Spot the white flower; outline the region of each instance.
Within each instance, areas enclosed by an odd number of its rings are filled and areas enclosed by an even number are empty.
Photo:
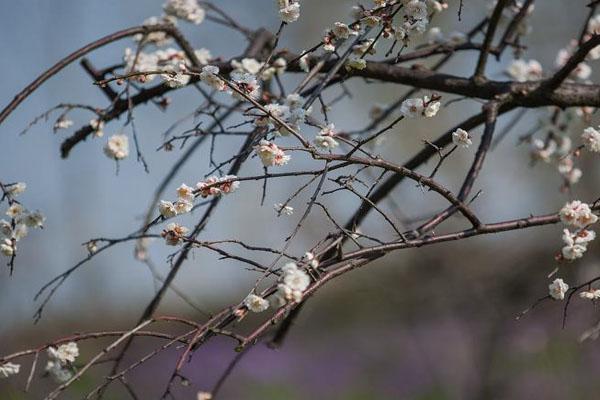
[[[572,245],[564,246],[561,251],[562,256],[566,259],[571,261],[579,258],[583,257],[583,254],[587,251],[587,247],[585,245],[579,244],[574,244]]]
[[[433,44],[440,44],[445,42],[445,39],[443,34],[440,28],[438,27],[431,27],[428,32],[427,35],[427,39],[428,43]]]
[[[73,372],[68,366],[64,365],[57,361],[49,360],[46,366],[45,371],[52,376],[53,379],[58,383],[63,383],[69,381],[73,376]]]
[[[209,49],[203,48],[198,49],[194,50],[194,53],[199,62],[203,65],[206,65],[213,58],[211,53]]]
[[[174,204],[177,214],[184,214],[190,212],[193,208],[193,202],[183,199],[178,199]]]
[[[159,206],[159,211],[161,215],[165,218],[171,218],[177,215],[177,211],[173,203],[169,201],[167,201],[161,200]]]
[[[279,11],[280,17],[283,21],[287,23],[291,23],[297,21],[300,15],[300,3],[295,0],[277,0],[278,5],[279,7]]]
[[[79,350],[77,344],[74,342],[69,342],[69,343],[61,345],[57,348],[51,346],[47,350],[48,357],[53,360],[57,361],[62,364],[73,363],[79,355]]]
[[[548,140],[547,143],[543,140],[536,138],[531,143],[531,156],[533,160],[540,160],[550,164],[551,158],[557,150],[557,145],[556,141],[552,140]]]
[[[8,257],[12,257],[15,253],[15,247],[10,239],[3,239],[0,243],[0,251],[4,256]]]
[[[96,137],[102,137],[104,134],[103,129],[104,125],[104,121],[96,119],[92,119],[89,123],[90,127],[93,129],[95,138]]]
[[[11,223],[3,219],[0,219],[0,237],[3,236],[10,237],[12,234],[12,227]]]
[[[211,65],[207,65],[202,68],[202,72],[200,74],[200,79],[205,83],[210,86],[214,89],[218,91],[223,91],[227,90],[227,86],[225,82],[218,76],[219,72],[219,68]]]
[[[274,118],[283,119],[285,115],[289,112],[289,106],[281,105],[276,103],[272,103],[264,106],[265,110],[271,115],[261,115],[257,117],[254,121],[255,125],[262,127],[263,126],[273,125],[276,124]]]
[[[300,69],[305,72],[309,72],[310,70],[309,59],[309,55],[307,54],[305,54],[301,56],[299,60],[298,59]]]
[[[599,131],[592,127],[588,127],[584,129],[581,138],[583,141],[586,149],[592,152],[600,152],[600,131]]]
[[[300,269],[297,268],[293,269],[289,269],[284,272],[283,283],[293,291],[298,291],[302,292],[307,289],[310,284],[310,278],[308,274]],[[290,263],[294,265],[296,264]]]
[[[177,189],[177,195],[179,199],[185,200],[190,202],[194,200],[194,190],[193,188],[188,186],[184,183],[182,183]]]
[[[587,80],[590,76],[592,72],[592,71],[591,67],[587,64],[583,62],[579,63],[572,73],[577,79],[583,80]]]
[[[593,34],[600,34],[600,14],[596,14],[593,18],[592,17],[588,23],[587,29],[588,33]]]
[[[375,44],[373,43],[375,43],[374,39],[366,39],[359,43],[360,44],[355,45],[352,47],[352,51],[355,55],[362,56],[366,53],[371,54],[371,55],[376,53]]]
[[[274,296],[275,300],[275,304],[278,304],[278,306],[285,305],[289,301],[299,303],[302,299],[302,291],[295,290],[284,284],[278,284],[277,291]]]
[[[355,55],[351,55],[347,60],[345,64],[345,67],[348,71],[354,69],[358,70],[362,70],[366,68],[366,60],[365,60],[359,56]]]
[[[354,30],[349,28],[349,26],[343,23],[339,22],[335,22],[332,31],[337,38],[342,39],[346,39],[350,37],[348,36],[354,35],[354,36],[358,34],[358,32]]]
[[[230,194],[236,191],[239,187],[240,183],[237,176],[233,175],[227,175],[220,178],[219,179],[220,183],[218,187],[219,187],[220,193],[226,194]]]
[[[207,392],[200,391],[197,395],[197,400],[212,400],[213,397],[211,393]]]
[[[426,3],[419,0],[409,0],[405,5],[404,13],[412,18],[417,19],[426,19],[428,16],[427,7]]]
[[[337,141],[333,138],[336,134],[335,130],[335,126],[332,122],[326,126],[327,127],[322,128],[318,135],[315,136],[314,142],[316,146],[321,148],[328,149],[333,149],[339,145]]]
[[[595,300],[600,299],[600,289],[592,289],[588,291],[583,291],[579,293],[580,298],[584,299]]]
[[[259,145],[254,148],[256,152],[264,166],[281,166],[286,164],[290,161],[291,156],[284,154],[286,153],[275,144],[264,139],[260,141]]]
[[[17,218],[22,215],[23,212],[25,211],[22,205],[18,203],[14,203],[7,209],[6,214],[6,215],[13,219]]]
[[[28,232],[28,230],[27,225],[20,223],[15,226],[15,228],[13,234],[13,238],[17,241],[18,241],[27,236]]]
[[[303,257],[303,258],[311,267],[316,269],[319,265],[319,261],[316,259],[315,255],[311,252],[306,252]]]
[[[205,10],[199,6],[197,0],[167,0],[163,7],[165,13],[186,21],[191,22],[195,24],[200,24],[204,20],[205,16]]]
[[[583,228],[598,221],[598,217],[594,214],[593,214],[589,206],[585,203],[575,199],[574,201],[566,203],[560,211],[559,215],[562,222],[567,225],[571,225],[581,228]]]
[[[569,287],[562,279],[558,278],[557,277],[549,286],[549,295],[553,298],[557,300],[563,300],[565,296],[566,291],[570,288]]]
[[[33,228],[41,228],[45,222],[46,218],[40,211],[37,211],[33,212],[29,212],[23,217],[22,222],[27,226]]]
[[[269,306],[269,302],[263,298],[254,294],[249,294],[244,301],[244,305],[251,311],[257,313],[267,310]]]
[[[523,82],[531,80],[541,79],[542,75],[542,69],[541,65],[538,61],[534,60],[524,61],[526,60],[518,59],[512,61],[506,71],[508,75],[518,82]]]
[[[108,157],[116,160],[120,160],[126,158],[129,154],[128,136],[120,134],[117,134],[110,137],[104,148],[104,152]]]
[[[423,99],[419,98],[411,98],[413,99],[408,99],[404,101],[401,105],[400,111],[405,117],[410,118],[414,118],[420,116],[424,110],[424,106]]]
[[[256,78],[253,74],[248,73],[244,73],[237,71],[235,71],[230,74],[232,80],[240,91],[245,94],[249,97],[255,99],[259,98],[259,89],[260,87]],[[244,96],[236,92],[232,92],[233,97],[239,100],[247,100]]]
[[[178,72],[173,74],[161,74],[161,76],[167,86],[174,88],[182,87],[188,84],[190,80],[190,76],[182,73]]]
[[[285,206],[281,203],[276,203],[275,205],[274,203],[274,208],[278,215],[285,215],[289,216],[293,214],[294,208],[290,206]]]
[[[243,73],[248,73],[253,75],[257,75],[265,63],[260,62],[253,58],[245,58],[240,61],[236,60],[231,60],[231,65],[234,70]]]
[[[73,121],[63,116],[61,116],[55,123],[53,127],[54,131],[62,129],[66,129],[73,125]]]
[[[20,182],[10,185],[5,185],[5,189],[7,193],[8,193],[12,196],[16,196],[23,193],[26,189],[27,187],[26,183],[22,182]]]
[[[439,101],[436,101],[430,100],[428,96],[424,96],[423,100],[426,105],[424,110],[423,113],[424,116],[430,118],[435,116],[438,112],[440,108],[441,104]]]
[[[452,133],[452,140],[455,145],[465,148],[468,148],[472,143],[471,137],[470,136],[468,132],[460,128],[457,129],[457,130]]]
[[[181,243],[182,239],[188,231],[188,228],[175,223],[170,223],[172,224],[167,225],[166,229],[160,234],[164,238],[167,245],[175,246]]]
[[[0,366],[0,377],[4,378],[8,378],[9,376],[18,374],[20,369],[20,365],[9,362],[1,365]]]

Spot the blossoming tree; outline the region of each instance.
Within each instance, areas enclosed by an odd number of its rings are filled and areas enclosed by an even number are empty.
[[[566,309],[573,295],[587,301],[600,299],[599,278],[568,284],[560,277],[562,267],[584,256],[594,239],[600,199],[572,199],[553,215],[530,215],[506,221],[486,221],[472,209],[477,181],[497,133],[497,120],[515,110],[540,109],[547,113],[549,120],[522,140],[530,144],[532,159],[554,165],[566,192],[581,179],[580,157],[596,157],[600,150],[600,130],[591,125],[577,135],[570,136],[565,126],[577,119],[589,122],[600,101],[600,87],[589,81],[592,63],[600,57],[600,14],[595,14],[599,1],[588,3],[587,19],[581,22],[580,34],[558,50],[555,66],[546,67],[524,56],[529,17],[535,12],[533,0],[497,0],[475,26],[463,26],[460,16],[467,2],[456,2],[459,31],[445,34],[435,26],[436,15],[453,10],[444,0],[375,0],[350,8],[348,20],[333,23],[309,50],[280,48],[278,44],[288,25],[302,18],[300,0],[277,0],[272,11],[282,19],[277,31],[243,26],[213,3],[194,0],[166,0],[161,16],[148,18],[143,25],[111,33],[68,55],[29,84],[0,112],[0,124],[33,92],[71,63],[80,60],[85,71],[109,101],[107,107],[79,104],[61,104],[32,121],[36,123],[60,111],[52,126],[55,131],[72,129],[74,112],[91,113],[90,122],[76,129],[60,146],[64,159],[85,140],[91,141],[118,165],[134,149],[136,159],[147,168],[132,117],[137,106],[150,102],[165,110],[180,87],[195,86],[203,103],[194,114],[202,120],[191,129],[166,136],[160,151],[183,150],[162,182],[140,228],[123,238],[92,238],[86,242],[87,256],[39,290],[37,319],[42,318],[44,307],[65,281],[97,254],[133,242],[137,260],[148,259],[148,238],[161,238],[157,246],[173,246],[169,273],[136,324],[123,331],[77,333],[17,353],[0,356],[0,377],[8,378],[30,367],[27,389],[42,367],[58,384],[45,398],[55,400],[93,367],[110,359],[112,370],[85,398],[103,398],[115,381],[127,384],[126,376],[162,351],[179,348],[177,363],[165,366],[171,379],[157,398],[169,398],[175,385],[187,383],[186,366],[191,355],[215,336],[230,337],[238,354],[214,386],[196,394],[200,400],[216,397],[233,367],[250,347],[267,337],[274,346],[281,344],[304,302],[336,278],[394,252],[486,235],[561,223],[563,247],[548,258],[556,267],[549,275],[548,291],[532,303],[564,301]],[[238,262],[257,275],[245,298],[231,299],[231,305],[202,320],[156,315],[157,308],[191,253],[205,251]],[[293,177],[307,180],[284,201],[275,203],[273,217],[296,218],[294,231],[276,248],[237,240],[207,240],[200,237],[215,211],[231,196],[242,196],[246,185],[261,185],[265,202],[268,182]],[[445,106],[458,97],[483,102],[482,111],[448,128],[434,142],[427,142],[407,162],[378,156],[377,144],[409,118],[427,124]],[[410,88],[390,105],[370,105],[372,121],[355,131],[340,130],[327,114],[337,101],[327,102],[327,91],[357,78]],[[29,211],[21,200],[26,194],[26,183],[0,180],[5,219],[0,220],[0,250],[11,274],[18,266],[21,244],[30,228],[42,228],[46,218],[40,211]],[[378,205],[390,198],[392,190],[406,180],[415,182],[425,196],[440,196],[448,205],[408,230]],[[179,30],[178,24],[216,23],[240,33],[248,43],[244,53],[229,60],[204,48],[194,49]],[[164,190],[199,147],[211,146],[223,136],[243,136],[240,149],[225,161],[212,164],[194,184],[181,184],[173,194]],[[288,251],[311,213],[322,213],[334,229],[298,255]],[[456,193],[435,179],[447,160],[461,152],[472,160]],[[83,56],[123,39],[134,40],[115,65],[95,67]],[[361,203],[348,221],[336,221],[325,199],[335,191],[359,198]],[[123,359],[135,337],[159,337],[161,346],[129,365]],[[441,72],[448,61],[468,51],[477,53],[476,67],[459,77]],[[110,344],[95,356],[81,360],[77,343],[100,338],[112,338]],[[506,55],[513,58],[502,81],[492,80],[485,74],[492,59]],[[376,214],[395,234],[360,230],[368,214]],[[262,323],[248,333],[241,328],[248,313],[258,313]],[[469,226],[460,231],[444,230],[444,222],[457,215]],[[267,265],[237,252],[241,249],[273,256]],[[164,323],[182,325],[186,331],[178,336],[157,328]],[[246,163],[260,163],[264,173],[250,176],[243,171]],[[307,170],[294,165],[295,158],[308,157],[314,168]],[[186,228],[177,217],[194,212],[195,225]],[[122,133],[104,136],[126,115]],[[226,121],[236,115],[244,123],[226,128]],[[304,191],[311,194],[307,204],[294,203]],[[299,84],[291,84],[290,75],[301,77]],[[430,68],[417,63],[437,59]],[[585,334],[598,337],[600,326]],[[483,133],[473,133],[481,125]]]

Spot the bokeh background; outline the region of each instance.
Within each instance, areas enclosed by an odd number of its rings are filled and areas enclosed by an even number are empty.
[[[567,327],[562,329],[562,304],[546,303],[518,321],[514,316],[547,293],[548,275],[555,267],[553,256],[560,248],[560,226],[483,237],[391,254],[367,267],[335,280],[308,302],[282,350],[273,351],[260,343],[245,357],[222,390],[222,399],[523,399],[594,399],[599,388],[600,354],[596,341],[579,343],[578,336],[597,322],[597,312],[590,303],[577,299],[571,305]],[[0,126],[0,180],[26,182],[29,190],[20,198],[28,208],[42,210],[48,218],[45,230],[32,232],[21,244],[14,276],[3,270],[0,281],[0,351],[3,355],[79,331],[128,328],[134,324],[157,288],[149,268],[133,259],[133,244],[124,244],[98,256],[72,276],[53,298],[38,325],[33,324],[34,295],[43,284],[85,256],[84,241],[97,236],[121,237],[137,229],[155,188],[181,152],[155,152],[170,124],[199,105],[198,93],[189,88],[177,92],[166,114],[151,105],[136,108],[135,115],[143,151],[151,169],[147,175],[133,156],[121,164],[119,174],[101,151],[106,137],[80,143],[66,161],[59,158],[59,144],[70,132],[52,133],[52,120],[35,125],[26,135],[18,135],[33,118],[62,101],[107,106],[106,100],[77,63],[46,83]],[[134,25],[161,12],[161,0],[128,1],[110,0],[32,0],[0,3],[1,106],[43,70],[71,51],[108,33]],[[517,146],[518,138],[546,115],[544,111],[530,110],[490,155],[475,190],[483,190],[473,207],[486,222],[557,211],[568,198],[597,199],[598,161],[586,155],[579,160],[585,177],[570,193],[560,193],[560,175],[549,165],[530,166],[527,146]],[[292,179],[271,184],[264,207],[260,207],[260,184],[246,183],[222,204],[200,239],[236,238],[256,244],[277,246],[290,233],[301,214],[277,219],[271,204],[285,200],[303,181]],[[215,311],[244,297],[257,276],[237,264],[197,250],[178,276],[175,285],[206,312]],[[533,30],[526,38],[527,58],[537,58],[550,73],[556,52],[578,33],[587,12],[587,0],[568,1],[546,0],[537,4],[531,23]],[[480,102],[460,101],[443,108],[438,117],[426,124],[403,123],[387,136],[386,144],[377,150],[385,158],[400,163],[420,148],[424,139],[436,139],[444,130],[480,110]],[[300,21],[286,28],[280,44],[297,52],[319,42],[323,30],[337,21],[348,21],[352,0],[304,0]],[[354,96],[339,103],[329,116],[342,131],[366,125],[371,104],[395,101],[405,88],[397,85],[368,84],[355,79],[348,85]],[[196,391],[209,389],[234,355],[232,341],[217,339],[198,351],[185,371],[192,386],[179,388],[178,398],[194,398]],[[226,58],[241,54],[246,44],[243,36],[206,21],[198,27],[180,24],[194,46],[209,48],[214,56]],[[398,208],[382,203],[400,221],[410,221],[441,208],[443,202],[406,181],[392,193]],[[280,23],[272,0],[222,0],[217,3],[244,25],[276,30]],[[129,378],[143,399],[152,399],[165,384],[178,354],[173,351],[157,358]],[[433,22],[444,31],[467,30],[486,13],[488,1],[465,2],[462,21],[457,18],[458,1],[450,1],[450,9]],[[55,385],[38,371],[31,393],[22,393],[30,359],[18,377],[0,381],[0,399],[37,399]],[[291,251],[300,254],[334,228],[316,209]],[[597,246],[593,245],[584,259],[560,270],[559,275],[572,284],[600,273]],[[455,153],[439,175],[440,181],[456,191],[475,150]],[[182,182],[195,183],[208,171],[208,149],[201,149],[178,175],[168,193]],[[88,56],[98,68],[119,62],[130,41],[121,41]],[[344,222],[358,204],[357,198],[338,194],[325,199],[337,221]],[[171,291],[160,308],[160,313],[203,318]],[[466,52],[445,66],[445,72],[466,76],[473,70],[476,55]],[[169,249],[157,242],[150,252],[161,276],[167,274]],[[216,157],[223,160],[241,145],[239,138],[218,138]],[[361,229],[370,235],[392,235],[374,213]],[[65,398],[78,398],[96,383],[94,372],[80,381]],[[499,64],[492,63],[487,71],[493,79],[506,79],[501,72],[511,58],[508,51]],[[137,340],[130,359],[158,345],[155,340]],[[93,356],[103,342],[83,343],[81,360]],[[261,174],[259,162],[249,159],[240,175]],[[122,131],[123,120],[107,125],[106,135]],[[74,112],[75,126],[88,122],[90,115]],[[465,224],[457,218],[438,231],[461,228]],[[127,398],[117,384],[108,398]],[[570,131],[575,139],[583,126],[575,122]],[[300,197],[291,204],[300,210],[307,199]],[[499,131],[514,116],[502,117]],[[311,164],[299,157],[294,167]],[[331,91],[327,95],[330,100],[340,92]]]

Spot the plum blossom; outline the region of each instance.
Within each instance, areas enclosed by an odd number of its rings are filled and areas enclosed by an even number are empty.
[[[596,300],[600,299],[600,289],[591,289],[588,291],[583,291],[579,293],[580,298],[585,299],[592,300]]]
[[[281,166],[286,164],[290,161],[291,156],[285,154],[285,152],[279,148],[276,144],[263,139],[260,141],[259,145],[254,148],[256,152],[264,166],[268,167],[271,166]]]
[[[225,82],[218,76],[219,72],[219,68],[211,65],[207,65],[202,68],[202,72],[200,74],[200,79],[205,83],[210,86],[214,89],[218,91],[227,91],[227,86]]]
[[[161,200],[158,207],[159,207],[159,211],[161,215],[165,218],[171,218],[177,215],[177,210],[172,202],[168,201]]]
[[[277,290],[271,300],[274,307],[280,307],[290,302],[294,302],[298,303],[302,300],[303,292],[307,289],[310,284],[310,276],[303,270],[298,268],[294,261],[286,264],[281,268],[282,274],[280,281],[277,287]]]
[[[585,147],[588,151],[599,153],[600,151],[600,131],[592,127],[588,127],[584,129],[584,130],[581,136],[582,141],[583,140]]]
[[[335,130],[335,124],[331,123],[323,128],[321,130],[318,135],[315,136],[314,142],[316,146],[325,149],[332,149],[338,146],[340,144],[333,138],[336,134]]]
[[[558,300],[563,300],[565,296],[565,294],[569,288],[569,287],[562,279],[558,278],[557,277],[549,286],[549,294],[553,299]]]
[[[167,245],[175,246],[180,244],[182,241],[182,239],[189,230],[185,227],[175,223],[170,223],[166,228],[160,235],[164,238]]]
[[[69,363],[73,363],[79,355],[79,350],[77,344],[74,342],[69,342],[69,343],[61,345],[57,348],[50,346],[47,350],[48,357],[59,362],[63,364]]]
[[[254,294],[249,294],[244,301],[244,305],[251,311],[257,313],[263,312],[263,311],[267,310],[269,306],[269,302],[265,299],[261,297]]]
[[[56,133],[57,130],[66,129],[73,125],[73,121],[69,119],[64,116],[62,116],[58,118],[54,124],[53,129]]]
[[[595,214],[593,214],[588,204],[582,202],[577,200],[566,203],[560,211],[559,214],[561,221],[566,225],[570,225],[582,228],[597,222],[598,218]]]
[[[9,376],[18,374],[20,369],[20,365],[9,362],[1,365],[0,366],[0,377],[3,378],[8,378]]]
[[[452,140],[455,145],[465,148],[468,148],[472,143],[471,137],[469,133],[466,131],[460,128],[459,128],[452,133]]]
[[[512,61],[508,68],[506,69],[506,73],[512,78],[518,82],[523,82],[531,80],[538,80],[542,78],[542,66],[538,61],[534,60],[530,60],[526,61],[521,59],[517,59]]]
[[[117,160],[125,159],[129,154],[128,136],[121,134],[117,134],[110,137],[104,148],[104,152],[107,157]]]
[[[198,25],[205,19],[205,10],[198,4],[197,0],[167,0],[163,7],[165,13],[175,17]]]
[[[237,88],[243,93],[249,97],[255,99],[259,98],[259,89],[260,87],[256,78],[253,74],[247,73],[243,73],[235,71],[231,73],[231,77]],[[233,97],[239,100],[247,100],[244,96],[237,92],[233,92]]]
[[[222,194],[228,194],[232,193],[238,189],[239,185],[239,181],[237,180],[237,176],[233,175],[227,175],[220,178],[215,176],[209,177],[205,181],[197,183],[196,187],[201,197],[205,198],[209,196],[218,196]]]
[[[423,99],[419,98],[412,98],[406,100],[402,102],[401,106],[400,111],[405,117],[409,118],[413,118],[417,117],[421,115],[425,107],[423,101]]]
[[[0,242],[0,253],[7,257],[11,257],[15,254],[16,250],[16,246],[10,239],[6,238]]]
[[[277,0],[278,5],[279,9],[279,15],[283,22],[287,23],[291,23],[297,21],[300,15],[300,5],[299,1],[295,0]]]
[[[13,197],[23,193],[26,189],[27,187],[26,183],[22,182],[18,182],[18,183],[7,185],[5,185],[5,191]]]

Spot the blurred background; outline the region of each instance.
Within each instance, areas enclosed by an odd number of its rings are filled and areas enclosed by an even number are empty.
[[[594,399],[599,388],[600,354],[596,341],[578,342],[581,333],[597,323],[597,311],[588,300],[573,299],[566,328],[562,330],[562,304],[547,302],[517,321],[515,316],[547,293],[548,275],[556,266],[553,257],[561,245],[561,226],[548,226],[537,229],[505,233],[394,253],[362,269],[335,280],[308,301],[282,349],[274,351],[261,344],[254,347],[235,370],[220,395],[226,399],[533,399]],[[41,87],[0,126],[0,178],[3,182],[24,181],[29,187],[20,199],[29,209],[41,209],[47,216],[45,230],[33,232],[21,242],[14,275],[3,270],[0,280],[0,353],[4,355],[73,333],[132,327],[155,292],[156,283],[147,267],[133,258],[133,242],[101,254],[72,275],[47,306],[39,324],[32,323],[37,304],[32,298],[42,285],[87,255],[81,243],[93,237],[122,237],[137,229],[156,187],[181,152],[156,152],[169,125],[199,106],[198,92],[186,87],[172,96],[173,104],[166,113],[151,105],[135,108],[136,124],[150,171],[147,175],[133,155],[120,164],[119,174],[101,151],[107,136],[123,131],[123,119],[107,125],[104,138],[82,141],[65,161],[59,157],[59,145],[73,130],[52,133],[53,119],[33,126],[25,135],[18,135],[33,118],[61,102],[82,103],[105,107],[107,101],[76,62]],[[77,48],[111,32],[142,23],[145,18],[161,14],[162,0],[126,1],[111,0],[3,2],[0,23],[1,106],[50,65]],[[600,171],[589,154],[578,159],[585,176],[569,193],[560,192],[561,178],[550,164],[530,166],[528,145],[517,146],[519,138],[547,114],[545,110],[530,110],[489,156],[474,191],[483,191],[472,206],[485,223],[557,211],[568,199],[596,200]],[[272,204],[284,201],[304,180],[288,179],[270,185],[264,207],[260,207],[261,185],[244,181],[239,191],[224,200],[200,240],[234,238],[258,245],[280,246],[302,214],[276,218]],[[257,277],[237,263],[196,250],[174,283],[200,309],[212,313],[245,297]],[[562,0],[539,1],[531,21],[533,30],[525,39],[527,57],[539,60],[549,74],[557,51],[577,36],[587,13],[587,0],[569,2],[568,13]],[[426,124],[400,123],[377,150],[385,158],[400,164],[448,128],[478,112],[482,104],[470,100],[452,103]],[[303,0],[300,20],[286,28],[279,45],[297,53],[319,42],[324,29],[337,21],[350,21],[349,11],[354,2]],[[336,104],[329,116],[340,130],[354,130],[367,124],[372,104],[394,102],[406,88],[389,84],[370,84],[354,79],[347,84],[354,96]],[[209,390],[234,356],[232,340],[215,339],[196,353],[185,372],[192,385],[176,389],[179,399],[193,399],[197,390]],[[206,21],[199,26],[179,23],[195,48],[204,47],[224,59],[241,54],[247,44],[241,35]],[[280,23],[273,0],[221,0],[217,4],[245,26],[276,31]],[[391,195],[402,213],[395,216],[408,223],[445,206],[439,198],[405,181]],[[166,352],[129,377],[142,399],[151,399],[164,387],[179,353]],[[38,399],[56,385],[38,370],[30,394],[22,393],[31,360],[26,360],[18,377],[0,380],[0,399]],[[467,31],[488,12],[488,1],[465,2],[462,21],[457,18],[458,0],[432,22],[444,31]],[[573,284],[600,274],[598,247],[593,242],[585,258],[559,270],[558,276]],[[290,252],[299,255],[335,228],[315,209]],[[438,176],[440,182],[457,191],[473,156],[474,148],[454,153]],[[207,148],[199,150],[170,186],[168,199],[182,182],[193,185],[209,171]],[[346,221],[360,203],[349,194],[338,194],[323,198],[340,224]],[[98,69],[121,61],[125,48],[135,45],[126,39],[91,54],[89,58]],[[170,291],[158,313],[202,319],[202,315]],[[472,73],[476,60],[475,53],[465,52],[447,65],[443,71],[465,77]],[[105,368],[85,376],[64,398],[78,398],[94,387]],[[393,232],[373,213],[360,229],[367,234],[390,238]],[[166,258],[172,250],[158,242],[149,251],[162,277],[169,273]],[[239,148],[242,139],[220,137],[216,147],[216,159],[224,160]],[[502,72],[512,57],[508,51],[499,63],[491,62],[487,72],[492,79],[506,79]],[[158,340],[136,340],[128,361],[157,346]],[[106,341],[83,342],[80,361],[93,356]],[[240,175],[261,174],[260,162],[248,159]],[[443,233],[466,226],[458,217],[437,230]],[[71,113],[76,128],[90,121],[90,113]],[[108,398],[128,398],[117,384]],[[300,211],[308,197],[299,197],[290,204]],[[514,112],[501,118],[499,132],[515,116]],[[569,131],[574,139],[584,126],[575,122]],[[300,157],[288,169],[312,165]],[[381,207],[393,214],[398,211],[385,201]],[[340,91],[330,90],[326,97],[333,100]],[[198,212],[184,219],[190,227]],[[269,257],[254,255],[257,261],[269,262]],[[429,174],[432,163],[421,169]],[[478,144],[479,130],[472,132]]]

